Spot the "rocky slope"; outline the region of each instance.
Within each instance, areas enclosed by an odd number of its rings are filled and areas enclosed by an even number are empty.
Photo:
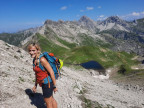
[[[70,43],[74,43],[78,46],[89,45],[101,45],[110,44],[107,47],[115,51],[125,51],[129,53],[135,53],[139,55],[143,55],[144,51],[143,48],[144,50],[143,28],[143,19],[139,20],[136,21],[140,23],[132,22],[128,22],[123,20],[116,16],[114,16],[110,17],[103,21],[97,22],[96,22],[85,16],[83,16],[77,21],[64,21],[60,20],[56,22],[51,20],[47,20],[38,32],[49,40],[51,40],[55,43],[57,44],[58,39],[56,38],[59,38],[66,41]],[[90,41],[88,40],[92,41],[90,43],[85,41]]]
[[[128,31],[129,33],[130,29],[130,26],[127,21],[125,21],[116,16],[113,16],[109,17],[105,20],[99,23],[98,25],[99,31],[108,30],[113,29],[123,31]]]
[[[120,87],[108,79],[109,78],[109,74],[107,74],[107,76],[98,75],[96,71],[90,70],[80,69],[82,70],[76,70],[71,68],[65,67],[63,67],[61,71],[62,74],[60,79],[57,82],[58,91],[54,96],[56,99],[58,103],[58,108],[79,108],[100,107],[104,108],[105,107],[109,108],[113,107],[118,108],[143,108],[144,106],[144,88],[130,89],[125,89],[121,87]],[[1,108],[46,108],[42,96],[42,92],[40,87],[38,87],[37,93],[33,94],[31,90],[34,84],[33,79],[34,81],[34,73],[32,69],[32,60],[27,52],[26,52],[20,48],[8,44],[2,41],[0,41],[0,50],[1,48],[0,57],[1,60],[0,65],[1,68],[0,73],[0,79],[2,83],[0,85],[0,104]],[[114,69],[109,69],[108,68],[107,73],[114,71]]]
[[[116,16],[112,16],[103,21],[95,21],[91,19],[86,16],[82,16],[78,21],[64,21],[60,20],[58,21],[46,20],[43,26],[37,28],[25,30],[17,33],[11,34],[0,34],[0,39],[10,43],[10,44],[17,45],[25,47],[27,43],[34,41],[39,41],[34,37],[36,37],[35,33],[38,33],[45,37],[49,40],[53,41],[53,42],[58,45],[65,46],[58,40],[60,39],[67,42],[72,43],[74,43],[78,46],[87,45],[90,45],[83,41],[92,40],[93,40],[93,45],[101,45],[101,41],[104,44],[108,43],[111,45],[106,47],[108,47],[114,50],[119,51],[125,51],[131,53],[135,53],[139,55],[143,55],[144,51],[144,28],[143,30],[144,24],[144,19],[140,19],[133,21],[130,22],[123,20]]]

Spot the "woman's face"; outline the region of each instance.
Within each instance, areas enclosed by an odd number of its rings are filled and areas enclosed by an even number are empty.
[[[38,51],[35,46],[33,46],[29,49],[29,53],[33,59],[34,58],[35,58],[38,53]]]

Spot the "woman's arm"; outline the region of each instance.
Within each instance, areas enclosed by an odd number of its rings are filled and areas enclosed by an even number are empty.
[[[37,79],[35,74],[35,86],[37,89]]]
[[[46,69],[49,73],[54,85],[55,87],[56,85],[56,81],[53,70],[47,60],[43,57],[41,57],[40,61],[41,63]]]
[[[37,84],[37,80],[35,75],[35,84],[33,88],[32,89],[33,92],[36,93]]]

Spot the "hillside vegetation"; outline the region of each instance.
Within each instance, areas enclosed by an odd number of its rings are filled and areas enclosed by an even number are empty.
[[[33,34],[29,32],[28,33],[24,33],[20,32],[18,33],[1,33],[0,36],[0,40],[2,40],[10,44],[17,46],[19,46],[21,41],[24,40],[31,35]]]
[[[131,66],[139,64],[138,63],[138,61],[134,60],[131,59],[135,57],[135,54],[129,54],[125,52],[115,52],[109,49],[105,46],[94,46],[90,45],[84,46],[76,46],[75,44],[69,43],[63,40],[58,39],[60,43],[63,44],[69,48],[69,49],[62,47],[56,44],[51,40],[50,40],[43,36],[39,34],[36,34],[37,38],[38,38],[38,42],[40,45],[42,49],[42,52],[46,51],[54,53],[55,55],[56,56],[60,58],[64,61],[64,64],[79,64],[93,60],[98,62],[105,68],[114,67],[118,67],[125,66],[123,67],[126,71],[126,73],[130,73],[132,70],[131,71]]]
[[[42,48],[42,52],[46,51],[54,53],[59,58],[63,59],[65,64],[79,64],[93,60],[99,62],[104,68],[117,67],[119,68],[119,73],[131,73],[131,66],[135,66],[139,63],[137,61],[132,59],[135,55],[134,54],[138,55],[143,56],[144,52],[144,42],[143,31],[144,19],[141,19],[129,22],[123,20],[116,16],[112,16],[103,21],[97,22],[96,22],[92,20],[86,16],[82,16],[79,21],[58,21],[46,20],[43,26],[36,28],[13,34],[0,34],[0,39],[1,39],[11,44],[15,45],[20,46],[25,49],[28,44],[34,42],[39,43]],[[124,53],[127,52],[129,53]]]

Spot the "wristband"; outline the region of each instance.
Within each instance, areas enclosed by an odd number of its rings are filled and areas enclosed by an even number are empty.
[[[53,85],[53,89],[57,88],[55,87],[57,86]]]

